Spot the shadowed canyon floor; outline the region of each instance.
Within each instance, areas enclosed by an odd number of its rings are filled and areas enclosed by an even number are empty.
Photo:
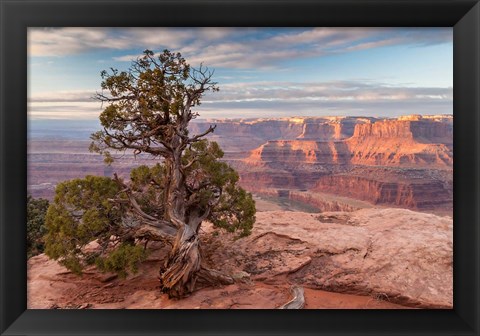
[[[256,226],[251,236],[236,240],[228,234],[217,232],[207,224],[203,233],[206,261],[223,272],[233,275],[236,280],[236,284],[215,288],[202,288],[183,300],[171,300],[158,289],[158,265],[168,252],[160,245],[152,245],[153,251],[141,266],[139,273],[120,280],[115,275],[98,273],[95,269],[89,269],[80,277],[72,274],[56,262],[41,254],[28,260],[28,308],[262,308],[277,308],[290,300],[290,287],[295,284],[305,287],[306,308],[368,308],[451,308],[453,303],[452,278],[452,218],[398,209],[366,209],[354,212],[337,212],[317,214],[281,210],[258,212]],[[260,210],[266,210],[280,206],[264,200],[259,204]]]

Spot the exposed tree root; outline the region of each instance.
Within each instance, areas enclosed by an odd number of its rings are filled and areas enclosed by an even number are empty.
[[[172,252],[172,254],[168,261],[166,269],[160,271],[160,279],[162,291],[168,294],[170,298],[180,298],[189,295],[194,289],[197,278],[197,273],[200,269],[201,256],[198,247],[199,241],[196,235],[189,240],[182,243],[176,252]]]
[[[204,267],[203,266],[197,274],[199,284],[210,285],[229,285],[234,283],[234,279],[232,277],[215,270],[209,269]]]
[[[293,299],[278,308],[279,309],[302,309],[305,305],[304,291],[302,287],[298,286],[294,286],[290,289],[293,295]]]

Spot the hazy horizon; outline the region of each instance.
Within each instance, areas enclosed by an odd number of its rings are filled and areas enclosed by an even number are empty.
[[[28,123],[28,128],[27,135],[29,139],[38,138],[64,138],[66,139],[89,140],[90,134],[101,129],[100,123],[98,119],[92,120],[76,120],[42,119],[35,120],[30,119]],[[262,117],[220,118],[205,118],[199,117],[191,121],[194,122],[206,122],[210,121],[213,123],[216,121],[236,121],[241,120],[245,121],[259,119],[271,119],[318,118],[347,117],[358,118],[360,117],[389,118],[395,119],[404,116],[409,116],[413,114],[401,114],[403,115],[385,117],[377,116],[354,115],[342,116],[327,115],[323,116],[299,116],[277,117]],[[453,114],[430,114],[430,117],[434,115],[443,116],[453,116]],[[429,116],[424,114],[423,116]]]

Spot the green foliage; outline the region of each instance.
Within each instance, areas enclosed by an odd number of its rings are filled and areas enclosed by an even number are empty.
[[[165,179],[167,178],[164,165],[159,163],[151,167],[144,165],[138,167],[133,169],[130,173],[131,185],[134,188],[139,190],[149,185],[163,186],[166,182]]]
[[[243,189],[231,183],[229,183],[222,194],[218,203],[211,212],[210,216],[207,218],[216,226],[222,228],[230,232],[238,232],[238,237],[242,237],[250,235],[252,229],[255,222],[255,212],[256,214],[255,202],[251,194],[247,192]]]
[[[199,105],[202,97],[206,91],[219,91],[215,83],[210,81],[203,69],[197,70],[192,68],[180,54],[165,50],[157,56],[151,50],[145,50],[142,56],[133,62],[127,72],[112,68],[101,72],[102,80],[101,84],[102,92],[95,97],[99,100],[108,103],[98,118],[104,130],[91,134],[92,143],[89,150],[102,154],[107,164],[113,163],[114,157],[111,152],[123,151],[127,148],[157,156],[161,155],[146,148],[144,144],[160,143],[166,141],[174,135],[172,127],[177,122],[184,110],[186,97],[189,96],[189,109]],[[199,80],[208,78],[199,91]],[[192,114],[189,118],[194,118],[197,114]],[[103,95],[104,90],[107,94]]]
[[[252,197],[252,195],[237,185],[239,178],[238,173],[226,163],[218,160],[225,155],[216,142],[210,142],[205,139],[196,143],[185,152],[183,159],[185,163],[190,162],[196,158],[196,162],[189,167],[188,172],[192,179],[191,186],[202,185],[207,186],[202,190],[200,188],[199,199],[199,205],[210,204],[215,194],[211,187],[217,188],[220,194],[218,201],[213,205],[208,218],[215,226],[222,228],[230,232],[238,232],[240,237],[246,236],[250,234],[255,220],[255,202]]]
[[[114,205],[109,199],[116,197],[119,191],[118,185],[108,177],[87,176],[83,179],[75,179],[61,183],[57,186],[55,200],[48,208],[45,225],[48,232],[45,238],[45,253],[50,257],[57,260],[62,264],[76,273],[80,273],[84,265],[88,254],[81,251],[84,246],[95,239],[107,241],[111,235],[118,234],[121,228],[122,210]]]
[[[44,226],[46,213],[49,206],[49,201],[45,199],[40,198],[36,199],[29,195],[27,198],[27,257],[29,258],[32,256],[39,254],[43,252],[44,246],[43,236],[46,231]]]
[[[165,200],[165,187],[168,177],[165,172],[165,168],[163,164],[157,163],[159,164],[149,167],[145,165],[140,166],[131,170],[130,175],[130,187],[136,192],[136,200],[143,211],[158,218],[162,218],[165,210],[164,204]]]
[[[147,258],[147,254],[143,247],[138,245],[133,245],[126,243],[124,243],[117,248],[110,252],[107,257],[98,257],[95,262],[99,269],[105,272],[113,272],[117,273],[120,277],[124,278],[128,275],[127,271],[130,271],[132,273],[137,273],[139,264]]]

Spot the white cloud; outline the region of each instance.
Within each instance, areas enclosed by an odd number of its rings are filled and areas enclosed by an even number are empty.
[[[213,104],[217,102],[234,102],[236,103],[258,101],[276,101],[280,102],[293,101],[368,101],[372,102],[387,101],[417,101],[442,100],[446,102],[452,102],[453,96],[453,92],[452,88],[407,87],[399,86],[393,86],[380,83],[368,83],[352,81],[335,81],[331,82],[305,83],[281,82],[277,82],[235,83],[222,85],[221,91],[208,95],[203,102]]]
[[[56,102],[30,102],[28,105],[28,117],[33,120],[42,119],[53,119],[76,120],[93,120],[98,119],[101,109],[99,102],[81,102],[83,101],[71,102],[58,101]]]
[[[62,28],[28,28],[28,37],[29,45],[28,52],[30,56],[63,56],[83,53],[95,49],[105,49],[122,50],[134,48],[149,49],[157,48],[162,46],[172,48],[178,48],[193,36],[190,31],[184,30],[177,30],[165,28],[83,28],[66,27]]]
[[[446,28],[294,28],[290,29],[278,28],[274,34],[259,34],[260,28],[144,28],[66,28],[29,28],[28,35],[30,56],[62,56],[82,53],[95,49],[126,50],[138,49],[139,53],[145,49],[150,49],[158,52],[166,48],[180,51],[192,64],[197,65],[202,62],[212,67],[251,68],[274,68],[279,62],[294,58],[303,58],[401,44],[418,46],[452,42],[452,28]],[[128,62],[140,55],[131,53],[114,57],[114,60]]]
[[[219,92],[209,93],[202,99],[203,104],[197,108],[202,117],[221,117],[225,112],[232,113],[237,117],[253,113],[269,116],[278,115],[284,116],[326,114],[324,113],[343,115],[361,114],[370,115],[408,114],[415,113],[425,114],[440,113],[453,113],[453,88],[438,88],[394,86],[380,83],[353,81],[334,81],[332,82],[302,83],[288,82],[265,82],[224,84]],[[91,99],[94,92],[86,91],[68,91],[37,94],[29,98],[29,117],[35,119],[97,119],[102,109],[100,103]]]
[[[108,31],[102,28],[28,28],[28,54],[31,56],[62,56],[81,53],[87,50],[105,47],[112,49],[123,49],[129,46],[129,41],[125,39],[113,39],[109,38]]]
[[[62,91],[48,92],[38,93],[28,98],[29,102],[94,102],[93,96],[95,95],[95,91],[89,90],[73,90],[69,91]]]

